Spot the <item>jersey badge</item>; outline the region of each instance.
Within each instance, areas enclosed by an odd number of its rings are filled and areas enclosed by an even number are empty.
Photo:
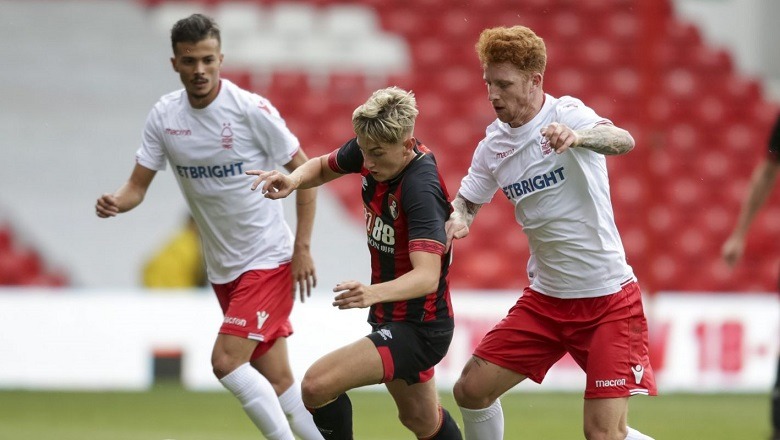
[[[549,154],[553,151],[549,144],[549,139],[545,138],[547,137],[542,136],[541,139],[540,148],[541,146],[541,152],[543,156],[547,156]]]
[[[399,215],[399,211],[398,202],[394,195],[390,194],[388,197],[388,210],[393,220],[397,219]]]
[[[230,122],[223,122],[223,126],[221,134],[221,142],[222,148],[227,149],[233,149],[233,134]]]

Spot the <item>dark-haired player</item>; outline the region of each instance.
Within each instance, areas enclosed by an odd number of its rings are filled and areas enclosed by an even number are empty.
[[[766,157],[757,164],[752,174],[751,182],[736,223],[732,232],[722,247],[722,257],[729,266],[735,266],[744,253],[746,238],[751,225],[757,214],[771,193],[780,170],[780,119],[779,117],[770,136]],[[772,394],[772,415],[771,419],[773,431],[772,440],[780,440],[780,359],[778,359],[776,378]],[[777,284],[780,292],[780,277]]]
[[[212,367],[219,381],[238,398],[249,417],[268,439],[293,440],[293,432],[305,440],[322,439],[303,404],[288,361],[286,338],[293,333],[289,319],[297,285],[302,302],[316,281],[314,265],[309,251],[316,196],[314,190],[299,192],[297,198],[297,231],[294,238],[283,216],[283,207],[279,202],[247,195],[244,171],[251,168],[282,166],[291,171],[308,160],[296,139],[271,103],[262,97],[244,90],[219,76],[222,62],[220,31],[215,21],[199,13],[176,22],[171,32],[173,70],[179,74],[184,89],[163,96],[148,115],[141,145],[136,155],[136,164],[128,181],[112,194],[103,194],[97,201],[96,210],[98,217],[107,218],[131,210],[141,203],[156,173],[170,165],[201,234],[208,278],[214,289],[225,317],[212,351]]]

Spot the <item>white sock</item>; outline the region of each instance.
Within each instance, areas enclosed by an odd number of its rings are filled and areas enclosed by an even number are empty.
[[[630,427],[626,427],[628,428],[628,433],[626,437],[626,440],[654,440],[653,438],[646,435]]]
[[[465,440],[502,440],[504,433],[504,420],[502,408],[498,398],[494,403],[487,408],[475,410],[460,407],[464,425]]]
[[[286,391],[279,396],[279,400],[282,409],[287,416],[290,425],[294,433],[303,440],[323,440],[323,436],[320,433],[314,422],[311,414],[305,407],[302,402],[300,386],[296,381]]]
[[[295,440],[292,432],[272,386],[268,380],[253,368],[249,363],[245,363],[224,377],[220,381],[227,389],[233,393],[240,402],[249,417],[267,439],[272,440]]]

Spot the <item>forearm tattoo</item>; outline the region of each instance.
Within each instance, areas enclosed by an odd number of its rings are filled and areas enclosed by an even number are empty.
[[[625,130],[611,125],[602,125],[590,129],[576,131],[580,138],[580,142],[576,147],[585,148],[604,155],[618,155],[626,153],[633,149],[634,145],[634,141],[630,134]]]
[[[477,204],[470,201],[466,199],[459,193],[458,193],[452,203],[453,207],[456,212],[462,216],[468,226],[470,226],[474,219],[482,204]]]

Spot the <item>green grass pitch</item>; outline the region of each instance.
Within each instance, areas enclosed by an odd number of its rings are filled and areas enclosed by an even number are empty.
[[[157,386],[149,392],[56,392],[0,391],[0,439],[19,440],[245,440],[262,438],[242,411],[237,401],[227,392],[193,393],[172,384]],[[709,395],[670,394],[652,398],[642,396],[631,398],[630,425],[659,440],[733,440],[766,439],[769,434],[769,396],[760,394],[715,394]],[[502,398],[505,417],[506,439],[562,440],[581,439],[582,398],[580,393],[511,393]],[[353,403],[355,438],[359,440],[393,440],[414,438],[398,422],[394,405],[387,392],[349,392]],[[460,424],[460,417],[451,395],[442,395],[443,402]]]

